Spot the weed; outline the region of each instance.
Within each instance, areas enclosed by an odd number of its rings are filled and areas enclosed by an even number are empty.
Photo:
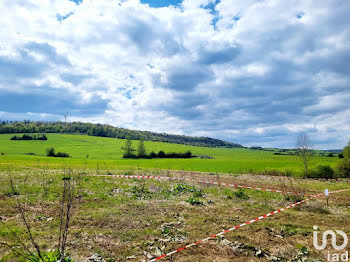
[[[249,199],[249,197],[246,192],[246,191],[242,189],[238,189],[240,190],[234,192],[235,196],[238,198],[245,200]]]
[[[52,251],[44,252],[42,253],[42,257],[40,257],[36,254],[34,253],[29,254],[27,259],[32,262],[58,262],[56,261],[65,262],[72,262],[73,260],[68,256],[67,256],[62,259],[60,259],[60,253],[57,249],[57,251]]]
[[[144,199],[151,198],[151,193],[145,186],[145,184],[141,184],[140,186],[133,186],[130,191],[131,191],[134,197],[135,198],[140,199]]]

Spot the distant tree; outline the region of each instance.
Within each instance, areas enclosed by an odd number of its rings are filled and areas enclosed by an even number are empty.
[[[192,152],[191,151],[187,151],[185,154],[186,159],[187,158],[191,158],[192,156]]]
[[[140,158],[145,158],[147,156],[146,151],[145,144],[144,146],[144,141],[145,140],[141,139],[140,138],[137,152],[137,156]]]
[[[157,155],[153,150],[149,155],[150,158],[156,158],[157,156]]]
[[[133,155],[132,141],[130,137],[127,137],[126,141],[125,141],[124,152],[123,157],[126,158],[131,158]]]
[[[344,154],[343,153],[339,153],[338,156],[338,158],[343,159],[344,158]]]
[[[161,150],[158,152],[158,157],[161,158],[165,158],[166,156],[165,152]]]
[[[308,173],[308,165],[310,158],[311,154],[312,144],[310,139],[308,135],[304,133],[303,133],[298,136],[296,144],[297,146],[297,152],[300,157],[301,161],[303,162],[304,168],[304,178],[306,178]]]
[[[349,141],[347,146],[343,149],[343,154],[344,158],[350,159],[350,141]]]
[[[49,157],[55,157],[56,156],[55,151],[55,150],[52,146],[51,148],[47,148],[46,151],[46,155]]]
[[[343,158],[341,162],[339,164],[338,168],[342,175],[346,177],[350,177],[350,140],[348,144],[346,147],[345,147],[342,153],[343,154]]]

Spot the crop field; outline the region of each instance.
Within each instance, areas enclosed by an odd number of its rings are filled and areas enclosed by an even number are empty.
[[[175,250],[181,250],[161,260],[168,261],[317,261],[312,259],[325,260],[328,249],[317,251],[312,246],[313,225],[317,225],[323,231],[336,228],[350,234],[350,191],[331,194],[328,208],[324,196],[319,197],[219,236],[213,235],[307,198],[307,195],[315,195],[327,188],[331,191],[350,188],[350,182],[329,182],[257,175],[208,174],[199,172],[171,171],[164,173],[160,171],[156,174],[160,179],[120,178],[104,173],[96,174],[95,170],[51,169],[47,168],[10,168],[0,173],[0,242],[16,246],[21,242],[33,250],[20,215],[15,205],[18,199],[26,209],[25,215],[30,226],[34,239],[43,252],[57,248],[60,218],[59,214],[62,186],[68,177],[75,182],[75,195],[66,250],[67,254],[75,261],[84,261],[92,256],[109,261],[149,261]],[[1,261],[26,261],[20,257],[15,255],[5,246],[0,246]],[[215,185],[209,182],[282,190],[296,193],[282,193]],[[131,171],[120,170],[113,173],[117,175],[156,175],[139,170]],[[180,248],[211,236],[211,238],[187,249]],[[16,191],[11,190],[10,176]],[[205,180],[209,183],[198,183]]]
[[[3,166],[9,164],[16,166],[36,166],[49,165],[53,168],[61,168],[67,165],[78,168],[84,166],[90,169],[137,169],[141,168],[150,169],[159,169],[180,170],[238,174],[247,173],[257,173],[268,170],[290,171],[295,176],[301,176],[303,167],[302,162],[298,160],[297,156],[279,155],[275,155],[271,152],[241,148],[216,148],[200,147],[166,143],[145,141],[145,145],[148,153],[152,151],[157,152],[160,150],[167,152],[184,152],[190,150],[194,155],[201,156],[208,156],[213,159],[202,159],[198,158],[186,159],[146,159],[138,160],[122,158],[123,151],[121,149],[126,141],[121,139],[95,137],[83,135],[48,134],[48,141],[11,141],[10,139],[13,135],[7,134],[5,135],[0,135],[0,164]],[[337,157],[328,157],[314,156],[310,162],[310,168],[314,168],[321,164],[336,167],[339,161]],[[68,159],[50,158],[45,156],[45,150],[50,147],[54,147],[56,151],[67,152],[72,156]],[[137,141],[133,141],[133,146],[137,149]]]

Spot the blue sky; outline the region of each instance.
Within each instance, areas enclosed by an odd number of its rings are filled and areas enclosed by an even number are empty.
[[[0,2],[0,21],[3,26],[0,30],[0,120],[63,120],[63,113],[70,112],[70,120],[104,123],[127,128],[219,138],[249,146],[257,145],[267,147],[294,147],[296,138],[301,131],[310,135],[316,148],[326,149],[343,147],[350,139],[350,27],[350,3],[346,0],[327,0],[323,1],[299,0],[292,1],[272,0],[223,0],[174,0],[170,1],[144,0],[53,0],[41,5],[37,1],[6,0]]]
[[[171,5],[176,6],[177,6],[181,5],[182,1],[183,0],[141,0],[141,3],[145,4],[149,4],[152,7],[158,8],[161,7],[166,7]]]

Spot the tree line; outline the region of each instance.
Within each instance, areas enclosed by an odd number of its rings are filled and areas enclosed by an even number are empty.
[[[133,130],[116,127],[110,125],[76,122],[66,123],[59,121],[55,122],[33,121],[26,121],[0,121],[0,134],[29,133],[56,133],[79,134],[84,134],[92,136],[107,137],[124,139],[129,137],[133,140],[140,140],[172,143],[208,147],[224,147],[231,148],[242,147],[241,145],[207,137],[196,137],[153,132]]]
[[[40,134],[36,135],[34,134],[33,136],[26,134],[21,135],[23,136],[18,136],[14,135],[10,140],[43,140],[45,141],[49,139],[47,137],[46,134]]]
[[[161,150],[157,153],[153,152],[153,151],[148,154],[147,153],[145,145],[143,139],[140,139],[138,145],[137,150],[134,149],[132,145],[132,140],[129,136],[125,141],[125,145],[121,148],[124,150],[123,157],[124,158],[137,158],[135,159],[142,158],[150,159],[155,158],[191,158],[193,154],[189,151],[188,151],[184,153],[174,153],[176,152],[166,153]]]

